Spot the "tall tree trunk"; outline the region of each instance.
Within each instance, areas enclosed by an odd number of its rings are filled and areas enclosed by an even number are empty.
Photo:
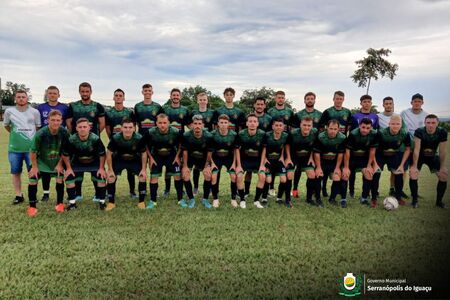
[[[371,81],[371,77],[369,77],[368,84],[367,86],[366,95],[368,95]]]

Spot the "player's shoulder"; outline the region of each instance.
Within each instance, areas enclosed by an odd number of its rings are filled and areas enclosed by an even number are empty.
[[[341,140],[345,140],[346,139],[346,135],[341,132],[338,132],[337,137],[337,138]],[[359,132],[359,128],[357,128],[358,130]]]

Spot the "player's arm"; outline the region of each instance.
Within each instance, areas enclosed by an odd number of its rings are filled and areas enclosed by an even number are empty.
[[[343,165],[344,163],[343,172],[343,176],[347,178],[351,175],[350,174],[349,164],[351,153],[351,149],[347,148],[345,151],[345,153],[343,155]],[[338,166],[335,167],[338,168]],[[338,157],[339,159],[339,154]]]
[[[100,134],[105,128],[105,118],[103,115],[102,117],[98,117],[99,129],[99,136]]]
[[[417,137],[414,137],[414,145],[413,158],[413,162],[411,166],[411,170],[413,168],[417,168],[418,160],[420,152],[421,144],[421,139]]]
[[[239,148],[235,148],[234,151],[234,161],[236,174],[243,173],[242,164],[241,166],[240,150]]]
[[[109,149],[107,149],[106,156],[106,161],[108,168],[108,173],[107,171],[108,177],[115,177],[115,174],[113,170],[113,164],[112,160],[113,152]]]
[[[443,141],[439,143],[439,152],[440,168],[439,173],[446,173],[448,172],[446,166],[445,167],[446,153],[446,147],[447,141]]]
[[[217,168],[216,164],[215,164],[213,159],[212,156],[212,150],[209,150],[207,154],[207,161],[211,162],[210,163],[211,169]]]
[[[289,164],[292,164],[293,166],[293,164],[290,153],[290,144],[288,143],[286,143],[284,148],[285,152],[285,164],[286,168]]]
[[[31,168],[29,172],[28,171],[28,175],[31,179],[31,177],[37,177],[38,173],[39,173],[37,159],[37,153],[33,151],[30,151],[30,158],[32,167]]]
[[[141,152],[141,170],[138,176],[146,179],[147,175],[147,166],[148,158],[147,153],[148,152],[145,151]]]
[[[266,169],[265,165],[266,163],[266,147],[263,147],[261,154],[261,159],[260,164],[259,171],[265,171]]]
[[[108,136],[109,137],[110,137],[112,133],[111,127],[110,125],[106,125],[105,123],[105,130]]]
[[[400,165],[397,170],[398,173],[404,173],[404,166],[406,162],[410,156],[411,152],[411,150],[410,146],[406,146],[405,151],[404,151]]]
[[[182,153],[183,162],[182,173],[183,177],[187,177],[190,176],[190,172],[188,166],[188,150],[183,150]]]
[[[7,112],[5,112],[3,116],[3,122],[5,130],[9,132],[10,134],[11,130],[10,123],[11,122],[10,120],[9,113]]]

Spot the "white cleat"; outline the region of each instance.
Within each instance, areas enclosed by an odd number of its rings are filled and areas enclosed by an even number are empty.
[[[246,207],[246,202],[244,201],[240,201],[240,204],[239,204],[242,209],[245,209]]]
[[[220,205],[220,203],[218,199],[214,199],[213,202],[213,204],[212,204],[214,208],[218,208]]]
[[[254,204],[255,207],[258,208],[263,208],[265,207],[261,205],[260,201],[255,201]]]
[[[238,206],[238,204],[236,200],[231,200],[231,205],[233,208],[237,208]]]
[[[273,197],[277,196],[276,195],[276,193],[275,189],[270,189],[269,191],[269,195]]]

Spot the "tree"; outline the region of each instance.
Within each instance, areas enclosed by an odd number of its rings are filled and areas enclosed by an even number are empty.
[[[243,110],[247,114],[253,111],[253,105],[257,97],[262,97],[266,99],[267,103],[267,109],[275,106],[275,95],[276,91],[270,88],[264,86],[259,89],[252,89],[244,90],[239,102],[238,101],[237,106]],[[292,102],[286,98],[286,106],[292,109]]]
[[[380,78],[387,77],[392,80],[396,75],[398,68],[398,64],[392,64],[382,57],[387,56],[391,53],[391,50],[382,48],[377,50],[372,48],[367,49],[368,56],[360,60],[356,61],[358,68],[351,77],[354,83],[358,83],[358,87],[367,87],[366,95],[367,93],[368,95],[371,82],[372,79],[377,80]]]
[[[224,101],[218,96],[212,93],[205,88],[199,85],[193,87],[191,86],[182,90],[181,105],[185,106],[191,111],[197,107],[197,101],[196,97],[199,93],[204,92],[207,94],[208,98],[209,106],[211,109],[215,109],[219,107],[224,105]],[[165,103],[169,105],[170,100]]]
[[[15,105],[14,100],[14,96],[17,90],[22,90],[26,91],[29,95],[28,97],[30,102],[32,97],[29,93],[30,89],[25,86],[25,84],[21,84],[15,83],[8,81],[6,84],[6,89],[2,90],[0,90],[0,95],[1,103],[2,105],[11,106]]]

